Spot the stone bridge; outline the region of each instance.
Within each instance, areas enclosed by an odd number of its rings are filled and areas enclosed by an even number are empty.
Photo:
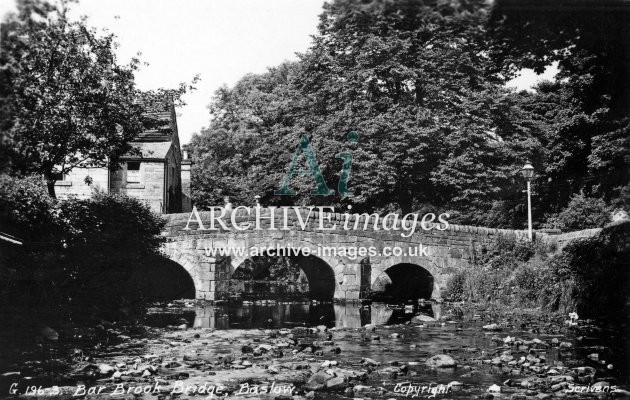
[[[468,266],[476,251],[502,237],[522,239],[526,238],[526,231],[520,231],[456,225],[450,224],[447,230],[423,230],[419,228],[409,237],[401,237],[401,230],[319,230],[319,212],[313,211],[304,229],[299,224],[295,211],[289,210],[287,230],[268,230],[271,218],[261,221],[261,230],[199,230],[196,222],[190,222],[190,230],[184,230],[191,214],[166,214],[167,222],[163,235],[167,238],[162,250],[165,256],[183,267],[189,274],[194,282],[197,299],[218,300],[227,298],[228,284],[231,275],[249,256],[245,254],[233,254],[229,256],[212,254],[212,249],[249,249],[253,247],[291,250],[308,279],[311,297],[350,301],[356,301],[370,293],[381,291],[394,284],[394,290],[412,290],[420,298],[440,298],[449,277],[457,271]],[[250,216],[238,209],[234,219],[239,223],[254,222],[254,216]],[[340,222],[345,214],[329,213],[325,226]],[[351,253],[360,247],[373,253],[355,257]],[[204,224],[210,217],[209,212],[198,212]],[[279,215],[275,215],[275,227],[284,227]],[[261,215],[269,215],[269,209],[262,208]],[[360,220],[359,228],[363,228],[363,220]]]

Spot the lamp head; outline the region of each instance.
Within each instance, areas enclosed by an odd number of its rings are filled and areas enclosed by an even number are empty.
[[[522,175],[525,179],[529,181],[533,179],[534,173],[534,168],[529,160],[525,164],[520,171]]]

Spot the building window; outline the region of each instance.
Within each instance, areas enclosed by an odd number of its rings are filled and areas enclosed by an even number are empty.
[[[56,181],[65,181],[67,178],[66,174],[60,173],[61,172],[56,172],[51,174],[51,178]]]
[[[69,174],[57,173],[58,172],[54,173],[50,176],[51,180],[54,180],[56,186],[72,186],[72,183],[68,175]]]
[[[141,182],[140,175],[140,162],[127,162],[127,183],[139,183]]]

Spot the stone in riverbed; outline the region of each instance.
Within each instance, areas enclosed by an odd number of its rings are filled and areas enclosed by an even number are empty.
[[[501,393],[501,387],[495,384],[493,384],[487,389],[488,393]]]
[[[106,364],[101,364],[98,366],[99,372],[102,375],[109,375],[115,372],[115,368]]]
[[[439,354],[431,357],[425,361],[425,365],[432,368],[451,368],[456,367],[457,363],[455,359],[448,355],[444,354]]]
[[[162,364],[162,367],[171,369],[173,368],[177,368],[182,366],[182,364],[176,361],[169,361],[171,362],[166,362]]]
[[[574,380],[575,379],[571,376],[567,375],[558,375],[556,376],[552,376],[548,378],[549,382],[552,384],[554,384],[566,381],[569,382],[573,382]]]
[[[264,352],[268,352],[268,351],[272,350],[272,346],[268,344],[260,344],[255,350]]]
[[[354,393],[362,393],[370,391],[372,389],[370,386],[362,385],[355,385],[352,389]]]
[[[553,392],[557,392],[565,388],[570,384],[567,382],[560,382],[562,383],[555,384],[550,387],[550,388]]]
[[[433,318],[427,315],[421,314],[414,316],[411,320],[411,322],[412,324],[428,322],[436,322],[436,319]]]
[[[391,366],[390,367],[386,367],[378,370],[379,371],[376,371],[378,374],[387,375],[394,377],[395,377],[401,372],[400,368]]]
[[[486,325],[485,324],[482,328],[483,330],[494,331],[499,331],[502,329],[498,324],[494,323]]]
[[[312,375],[309,380],[304,386],[304,390],[322,390],[325,386],[327,381],[333,378],[332,376],[324,372],[319,372]]]
[[[327,380],[325,384],[327,389],[336,390],[341,389],[346,387],[345,380],[341,377],[334,377],[334,378]]]
[[[47,326],[44,326],[40,331],[40,335],[46,339],[49,340],[53,341],[57,341],[59,337],[59,336],[58,332],[51,328]]]

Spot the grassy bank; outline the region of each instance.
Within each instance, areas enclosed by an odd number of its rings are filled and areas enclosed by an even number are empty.
[[[463,301],[479,303],[495,303],[518,308],[539,308],[546,311],[564,313],[577,311],[580,316],[591,317],[603,316],[626,317],[630,292],[630,221],[605,227],[598,236],[573,240],[559,252],[542,241],[524,242],[505,239],[499,241],[492,248],[477,249],[472,267],[454,275],[448,283],[446,297],[452,301]]]

